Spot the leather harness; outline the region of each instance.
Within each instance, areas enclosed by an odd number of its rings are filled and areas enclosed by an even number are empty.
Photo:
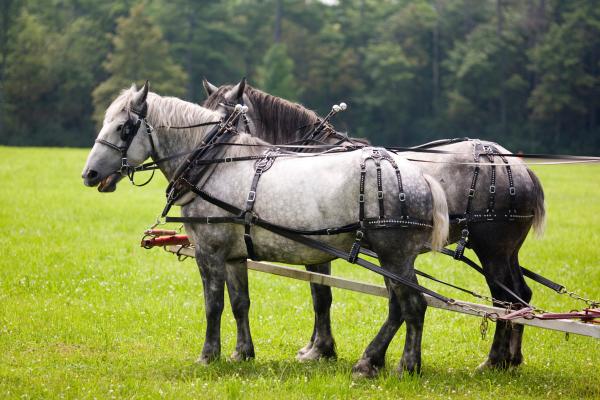
[[[157,159],[155,145],[152,136],[153,129],[146,120],[147,108],[146,102],[141,110],[128,110],[128,119],[121,128],[121,138],[125,145],[121,146],[102,139],[95,141],[119,152],[122,160],[120,172],[128,177],[135,186],[133,176],[136,171],[153,170],[152,176],[142,186],[150,182],[158,163],[192,153],[180,166],[167,189],[167,203],[162,214],[166,222],[198,223],[203,224],[226,223],[236,223],[245,225],[244,239],[249,258],[256,259],[250,228],[257,225],[267,230],[307,246],[320,250],[337,258],[342,258],[449,304],[455,301],[358,257],[359,253],[377,257],[371,250],[360,248],[366,230],[387,228],[412,227],[431,228],[430,222],[410,218],[406,211],[406,196],[403,190],[400,170],[385,148],[375,148],[365,154],[360,165],[361,171],[359,201],[359,222],[338,227],[313,230],[303,230],[284,227],[262,219],[253,212],[260,177],[272,166],[276,158],[282,156],[278,149],[268,150],[261,156],[250,156],[234,158],[207,157],[213,152],[209,151],[227,143],[237,132],[234,124],[241,115],[248,132],[249,124],[246,115],[235,110],[222,120],[183,127],[170,127],[176,129],[187,129],[200,126],[215,125],[199,148],[193,151]],[[477,140],[474,147],[474,159],[477,164],[483,155],[493,164],[495,156],[500,157],[505,165],[509,182],[509,209],[495,211],[495,165],[492,166],[487,210],[472,211],[471,206],[480,169],[476,164],[464,214],[451,216],[451,221],[464,225],[456,251],[442,248],[442,253],[462,261],[482,274],[482,268],[463,255],[464,249],[469,246],[468,224],[487,221],[512,221],[530,218],[534,215],[518,215],[515,207],[516,193],[511,168],[506,158],[510,154],[502,154],[493,145],[483,145]],[[240,161],[256,159],[255,172],[244,210],[216,198],[191,183],[187,178],[194,179],[189,174],[194,166]],[[205,200],[233,214],[228,217],[170,217],[166,216],[173,203],[189,190]],[[381,175],[381,161],[388,161],[396,172],[402,216],[394,218],[385,216]],[[137,167],[129,165],[126,153],[144,121],[151,147],[151,157],[157,161]],[[364,189],[367,160],[373,160],[377,173],[377,197],[379,205],[379,214],[377,218],[366,218],[364,214]],[[307,237],[313,235],[329,235],[352,232],[356,232],[356,239],[349,253],[337,249],[323,242]],[[320,142],[335,131],[325,126],[326,118],[310,131],[300,143]],[[392,151],[417,151],[437,153],[444,152],[432,148],[440,145],[469,140],[467,137],[434,142],[412,148],[388,148]],[[524,275],[560,293],[566,293],[565,287],[521,266]],[[454,286],[438,280],[423,272],[415,271],[420,275],[447,285]],[[333,148],[327,145],[304,145],[305,148]],[[506,291],[526,305],[521,299],[508,288],[502,285]],[[337,145],[352,139],[338,134],[341,138]],[[360,144],[342,151],[351,151],[364,145]],[[294,145],[278,147],[294,149]],[[471,293],[471,291],[456,287],[460,290]],[[538,154],[538,158],[549,158]]]
[[[491,164],[490,181],[488,193],[487,209],[474,211],[472,209],[472,202],[476,192],[476,187],[480,171],[480,165],[475,166],[467,198],[466,208],[464,214],[460,215],[450,215],[451,221],[461,226],[461,237],[458,242],[454,255],[454,259],[462,259],[464,254],[465,248],[469,246],[469,225],[475,223],[481,222],[504,221],[511,221],[529,219],[534,218],[533,214],[520,215],[517,211],[516,206],[516,191],[511,167],[506,158],[492,145],[484,145],[478,140],[474,140],[473,152],[473,156],[475,163],[479,163],[482,156],[485,156]],[[508,190],[509,202],[509,206],[507,209],[495,210],[496,198],[496,166],[494,163],[495,156],[499,156],[502,161],[505,165],[509,186]]]

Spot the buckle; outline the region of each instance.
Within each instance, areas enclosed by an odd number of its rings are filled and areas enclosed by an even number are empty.
[[[264,171],[262,167],[257,167],[255,171],[255,175],[262,175],[262,174]]]
[[[495,185],[491,185],[489,191],[492,195],[493,194],[496,192],[495,189]]]
[[[510,195],[513,196],[516,194],[516,190],[515,187],[510,187],[509,190]]]
[[[402,202],[404,202],[406,198],[406,196],[404,192],[400,192],[399,195],[399,200]]]
[[[377,197],[379,200],[383,199],[383,191],[379,190],[377,193]]]
[[[231,157],[225,157],[224,162],[224,163],[228,163],[233,161],[233,158]]]
[[[246,225],[252,225],[257,221],[258,217],[256,214],[250,211],[244,213],[244,221]]]
[[[364,194],[359,194],[359,203],[364,203],[364,201],[365,203]]]
[[[360,241],[362,240],[364,236],[364,232],[360,230],[359,229],[356,233],[356,241]]]
[[[475,190],[474,188],[470,188],[469,191],[468,197],[472,197],[470,198],[474,197]]]
[[[254,202],[256,197],[256,192],[254,191],[250,191],[248,194],[247,198],[247,202]]]

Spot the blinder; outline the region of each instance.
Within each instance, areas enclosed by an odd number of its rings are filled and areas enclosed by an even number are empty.
[[[127,143],[131,143],[131,142],[137,133],[141,125],[142,119],[138,118],[135,122],[130,117],[121,128],[120,136],[123,141]]]

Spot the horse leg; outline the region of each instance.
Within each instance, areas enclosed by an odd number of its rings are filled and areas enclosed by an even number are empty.
[[[203,364],[207,364],[219,358],[221,350],[220,333],[221,318],[224,306],[225,265],[222,261],[216,260],[211,257],[204,257],[196,250],[196,258],[202,278],[205,304],[206,323],[207,321],[205,340],[202,352],[197,362]]]
[[[532,295],[532,291],[526,283],[518,259],[519,246],[512,255],[510,260],[511,272],[513,279],[513,283],[517,293],[525,302],[530,302]],[[509,362],[510,366],[518,366],[523,363],[522,346],[522,341],[525,325],[517,324],[512,324],[509,346],[510,357]]]
[[[296,358],[301,361],[313,360],[323,358],[336,358],[335,347],[335,342],[332,335],[331,330],[330,310],[332,302],[332,295],[330,286],[311,283],[311,294],[313,302],[313,308],[315,315],[313,332],[310,341],[306,346],[299,350]],[[309,265],[305,266],[308,271],[329,275],[331,272],[331,263],[324,263],[326,264]]]
[[[518,302],[515,298],[504,290],[497,282],[500,282],[528,302],[531,296],[529,289],[525,284],[520,270],[515,269],[515,262],[518,266],[518,261],[514,258],[527,233],[517,232],[511,227],[503,232],[502,227],[494,227],[494,235],[488,231],[484,233],[485,227],[481,226],[482,231],[472,235],[473,248],[482,263],[486,280],[493,298],[501,301],[512,302]],[[511,354],[510,345],[513,334],[513,324],[508,321],[497,321],[492,345],[487,360],[478,367],[479,370],[491,368],[506,369],[511,365]],[[519,354],[515,353],[515,361],[519,362],[522,328],[517,328],[514,341],[515,351],[519,348]],[[499,302],[496,306],[503,307]]]
[[[421,347],[424,321],[427,304],[423,294],[413,289],[400,284],[392,284],[401,305],[403,316],[406,322],[406,333],[405,344],[402,357],[398,366],[398,371],[401,376],[405,370],[411,374],[415,373],[419,374],[421,371]],[[413,272],[413,281],[418,282]]]
[[[231,358],[236,361],[243,361],[255,357],[254,348],[250,331],[249,320],[249,313],[250,303],[248,283],[248,271],[244,260],[239,262],[230,262],[226,263],[226,282],[232,311],[236,321],[237,329],[237,339],[236,348]]]
[[[372,378],[376,376],[380,368],[384,367],[385,361],[385,356],[388,347],[391,341],[404,321],[401,310],[400,304],[395,291],[391,289],[389,280],[385,279],[386,286],[388,289],[389,300],[388,298],[388,316],[386,320],[375,337],[370,343],[364,352],[362,356],[352,368],[353,377],[361,377]]]
[[[385,362],[385,354],[390,343],[403,322],[407,321],[407,334],[405,340],[404,352],[399,367],[400,371],[420,372],[421,362],[421,342],[426,303],[422,294],[399,283],[386,279],[389,297],[388,307],[388,317],[376,336],[366,349],[361,358],[353,367],[354,376],[374,377]],[[424,242],[428,239],[428,235],[416,232],[412,233],[411,240],[407,240],[405,233],[396,238],[388,232],[371,232],[368,237],[369,242],[373,244],[373,250],[378,254],[381,266],[399,276],[415,282],[417,281],[414,269],[414,261]]]

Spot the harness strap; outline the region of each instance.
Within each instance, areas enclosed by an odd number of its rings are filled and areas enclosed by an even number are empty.
[[[489,192],[488,205],[487,212],[493,215],[495,206],[496,184],[496,166],[491,164],[491,172]],[[487,146],[483,146],[485,152],[486,152],[488,159],[490,163],[494,163],[494,154],[495,150],[491,146],[485,145]]]
[[[466,247],[468,247],[469,228],[469,224],[471,217],[472,202],[475,194],[475,190],[480,170],[480,166],[476,165],[474,169],[469,190],[467,197],[467,202],[463,218],[459,220],[465,225],[461,231],[461,236],[458,242],[454,256],[455,259],[460,259],[463,255]],[[480,142],[476,140],[473,150],[474,160],[477,164],[479,162],[480,154],[478,150],[478,146],[481,146]]]
[[[256,216],[253,212],[254,205],[256,200],[257,188],[260,179],[263,173],[267,171],[274,163],[277,150],[267,150],[263,156],[262,159],[258,160],[255,166],[255,172],[246,201],[244,213],[244,226],[245,228],[244,239],[247,249],[248,257],[253,260],[257,260],[251,235],[251,228],[254,222]]]
[[[506,166],[505,167],[507,173],[509,184],[509,214],[513,215],[517,213],[516,206],[516,191],[514,183],[514,180],[511,167],[508,161],[504,155],[500,155],[501,160],[503,161]]]
[[[356,258],[353,264],[356,264],[385,277],[409,287],[420,292],[431,296],[447,304],[452,304],[456,301],[424,287],[413,281],[395,274],[361,258]],[[320,242],[308,237],[295,235],[284,230],[281,230],[264,227],[274,232],[289,239],[324,252],[329,254],[337,258],[348,258],[348,254],[325,243]]]
[[[349,259],[349,254],[325,243],[316,240],[296,233],[289,229],[270,223],[256,216],[253,218],[253,224],[294,241],[327,253],[336,258],[340,258]],[[454,304],[455,300],[448,298],[422,286],[411,280],[397,275],[363,259],[357,257],[353,263],[361,266],[399,283],[418,291],[429,295],[448,304]],[[182,182],[188,185],[188,188],[203,199],[237,216],[229,217],[221,217],[223,222],[229,222],[240,223],[243,219],[244,210],[221,200],[200,189],[182,177]],[[188,218],[184,217],[177,218],[169,217],[166,222],[193,222],[193,217]],[[208,221],[207,217],[202,217],[199,221]]]
[[[542,285],[547,287],[559,293],[564,292],[565,286],[561,285],[522,266],[520,266],[523,275]],[[456,252],[447,248],[441,248],[439,252],[463,262],[482,275],[485,275],[483,268],[476,263],[474,261],[463,255],[456,257]],[[524,304],[527,304],[511,290],[504,285],[496,281],[501,287],[514,297]],[[367,254],[370,256],[377,256],[373,253],[375,255]]]
[[[239,117],[240,113],[233,113],[227,120],[216,125],[211,130],[206,136],[201,146],[188,157],[176,170],[172,179],[169,183],[166,190],[167,199],[165,207],[161,215],[165,217],[174,203],[185,193],[187,187],[184,183],[182,186],[182,178],[189,179],[193,177],[186,176],[195,164],[196,160],[206,156],[209,151],[214,148],[212,145],[217,143],[226,141],[232,136],[236,134],[236,130],[232,125]],[[195,176],[194,180],[199,179],[199,176]]]
[[[382,154],[383,159],[389,162],[394,169],[396,176],[398,188],[400,205],[401,207],[401,214],[404,219],[408,220],[409,218],[406,207],[406,196],[403,188],[403,184],[400,169],[395,161],[388,152],[384,149],[380,149],[380,153]]]

